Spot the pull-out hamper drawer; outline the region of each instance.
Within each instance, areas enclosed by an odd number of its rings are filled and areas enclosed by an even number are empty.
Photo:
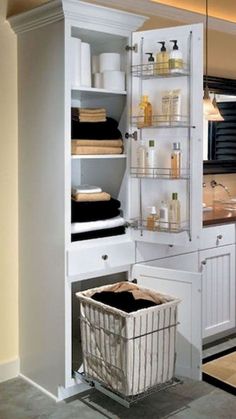
[[[235,225],[233,224],[226,224],[228,225],[223,225],[211,226],[203,228],[201,235],[200,245],[200,249],[204,249],[216,247],[235,243]]]
[[[127,241],[121,243],[92,246],[84,247],[84,246],[80,249],[72,250],[68,251],[68,260],[67,275],[72,276],[94,272],[101,271],[109,271],[109,269],[113,269],[120,266],[124,266],[133,264],[135,260],[135,249],[133,241]]]

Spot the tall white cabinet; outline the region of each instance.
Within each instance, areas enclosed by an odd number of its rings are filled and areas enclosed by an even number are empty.
[[[62,398],[79,391],[82,387],[73,377],[72,354],[72,319],[79,320],[72,314],[73,287],[105,276],[125,272],[130,278],[153,288],[158,288],[182,298],[180,313],[179,352],[185,354],[177,365],[177,372],[196,378],[200,377],[201,347],[201,303],[197,304],[201,290],[201,276],[197,261],[180,266],[173,259],[143,264],[136,263],[138,258],[146,261],[168,255],[170,246],[176,245],[188,251],[197,247],[201,228],[202,141],[202,25],[196,25],[134,33],[145,22],[145,17],[97,6],[77,0],[56,0],[33,10],[11,18],[10,22],[18,37],[19,131],[19,177],[20,319],[20,352],[21,374],[55,396]],[[124,235],[76,242],[71,242],[71,186],[74,182],[98,184],[121,201],[124,216],[129,226]],[[81,156],[71,157],[71,106],[107,107],[108,114],[118,120],[123,137],[127,136],[124,155],[114,156]],[[71,60],[70,51],[71,37],[77,37],[91,44],[92,53],[119,52],[122,56],[122,67],[126,72],[126,91],[119,92],[90,88],[75,88],[71,84]],[[175,180],[159,175],[162,171],[157,171],[154,177],[140,177],[135,170],[137,145],[141,139],[155,139],[158,145],[160,168],[167,174],[170,166],[170,148],[173,142],[180,141],[182,145],[184,166],[187,175]],[[181,89],[183,104],[179,121],[165,126],[157,124],[147,129],[139,129],[136,122],[137,110],[140,94],[147,92],[153,104],[154,113],[159,114],[161,92],[169,89]],[[185,74],[148,77],[136,70],[143,66],[144,54],[147,48],[156,51],[158,41],[177,39],[182,47],[186,69]],[[164,199],[169,199],[172,192],[178,192],[181,200],[182,224],[178,232],[147,231],[145,227],[146,210],[149,205],[158,205]],[[193,317],[200,316],[193,333]],[[147,245],[152,247],[149,256]]]

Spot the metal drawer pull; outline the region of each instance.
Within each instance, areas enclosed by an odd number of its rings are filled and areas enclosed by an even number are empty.
[[[222,234],[218,235],[217,234],[217,239],[220,240],[223,238]]]
[[[102,259],[105,260],[109,259],[108,258],[108,255],[104,254],[106,255],[102,255]]]

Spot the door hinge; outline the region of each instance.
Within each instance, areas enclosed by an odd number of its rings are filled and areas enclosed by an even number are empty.
[[[130,133],[126,132],[125,134],[125,138],[127,139],[131,138],[135,140],[136,142],[138,139],[138,132],[136,131],[132,132],[134,133]]]
[[[125,50],[128,51],[132,51],[136,53],[138,52],[138,44],[134,44],[133,46],[127,45],[126,44]]]

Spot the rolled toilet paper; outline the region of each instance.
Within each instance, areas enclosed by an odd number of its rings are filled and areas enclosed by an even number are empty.
[[[119,53],[101,53],[99,57],[99,62],[100,72],[108,71],[112,70],[115,71],[119,71],[120,69],[120,64],[121,60],[120,55]]]
[[[91,87],[91,57],[90,44],[82,42],[81,43],[81,86],[84,87]]]
[[[100,71],[99,60],[99,56],[95,55],[97,56],[93,55],[92,58],[92,74],[99,73]]]
[[[70,45],[71,69],[71,86],[74,87],[79,87],[81,84],[81,40],[77,38],[73,37],[71,37]]]
[[[104,71],[103,74],[103,88],[109,90],[120,91],[124,91],[125,89],[125,72],[117,71]]]
[[[93,75],[94,81],[94,87],[99,88],[103,88],[103,74],[101,73],[96,73]]]

